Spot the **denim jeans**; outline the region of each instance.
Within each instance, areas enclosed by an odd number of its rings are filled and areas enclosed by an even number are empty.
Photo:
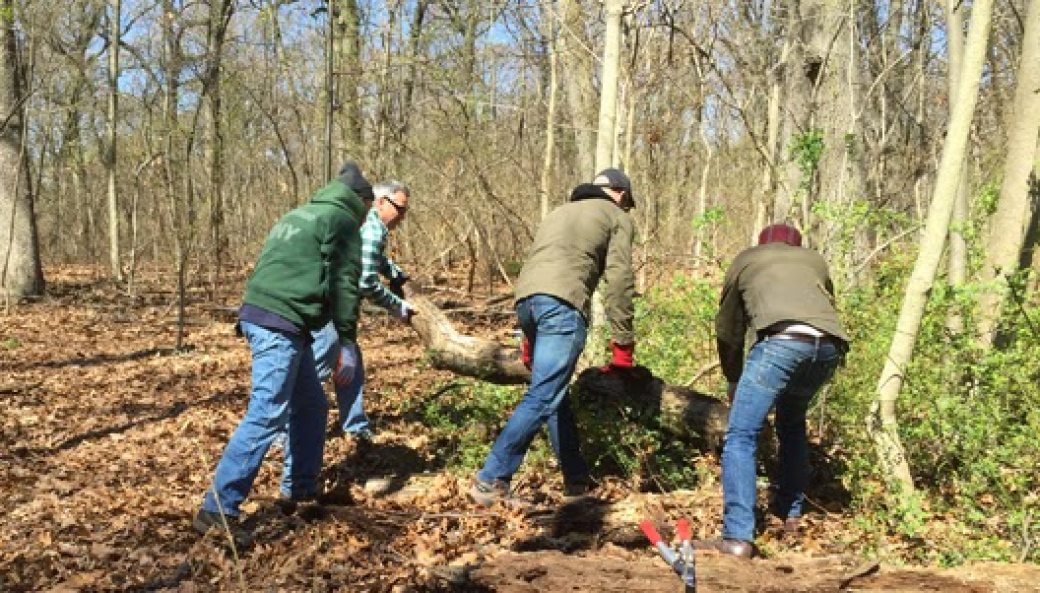
[[[217,466],[212,485],[205,495],[202,508],[211,512],[222,512],[236,518],[239,514],[239,506],[249,494],[262,462],[274,438],[288,422],[291,431],[287,450],[294,453],[293,484],[302,493],[316,493],[322,464],[325,428],[329,407],[316,373],[313,355],[308,341],[305,337],[244,322],[240,325],[252,351],[252,389],[246,414],[232,435]]]
[[[362,354],[360,348],[355,346],[357,365],[353,379],[345,387],[334,384],[341,425],[345,433],[355,433],[369,428],[369,420],[363,409],[362,391],[364,383],[364,372]],[[338,335],[333,324],[331,322],[319,331],[312,332],[312,348],[317,376],[321,384],[331,376],[339,355],[340,347]],[[283,474],[280,491],[283,496],[290,497],[308,496],[317,492],[309,490],[309,483],[299,484],[295,478],[295,462],[292,447],[285,449]],[[291,440],[291,428],[288,432]],[[324,425],[321,432],[324,436]]]
[[[339,412],[339,421],[343,431],[352,434],[370,428],[370,421],[364,410],[363,401],[363,389],[365,381],[363,358],[360,345],[356,344],[357,366],[353,380],[346,386],[335,386],[336,401]],[[312,347],[319,379],[323,382],[333,373],[339,352],[339,338],[333,324],[329,323],[322,329],[311,334],[314,340]]]
[[[550,296],[538,294],[517,302],[516,311],[524,336],[529,340],[533,353],[531,384],[495,442],[477,478],[485,482],[501,481],[509,483],[521,464],[534,437],[545,423],[548,428],[550,441],[566,481],[580,481],[587,478],[589,469],[579,450],[579,438],[576,420],[569,402],[569,383],[586,342],[587,332],[586,321],[578,310],[566,303]]]
[[[811,400],[822,385],[830,379],[839,363],[841,354],[833,343],[826,341],[819,344],[776,338],[765,338],[751,348],[735,393],[721,460],[724,501],[723,538],[753,541],[755,528],[754,511],[756,500],[756,451],[759,434],[771,409],[776,407],[775,424],[779,447],[779,489],[773,505],[775,512],[784,517],[799,517],[808,480],[808,448],[806,430],[806,413]]]

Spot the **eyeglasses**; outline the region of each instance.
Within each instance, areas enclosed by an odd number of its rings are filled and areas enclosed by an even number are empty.
[[[404,206],[400,205],[393,200],[389,197],[383,197],[384,200],[394,207],[394,208],[401,216],[405,215],[408,209],[408,206]]]

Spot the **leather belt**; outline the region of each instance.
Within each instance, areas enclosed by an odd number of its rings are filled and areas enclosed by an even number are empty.
[[[816,344],[830,343],[837,344],[837,341],[832,336],[826,335],[818,337],[812,336],[807,334],[778,332],[767,336],[767,338],[774,339],[791,340],[805,343]]]

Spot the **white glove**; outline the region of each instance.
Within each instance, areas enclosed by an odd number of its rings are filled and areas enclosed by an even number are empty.
[[[354,377],[357,366],[357,360],[356,347],[354,343],[349,342],[341,344],[339,353],[333,375],[333,381],[338,386],[346,386],[351,382]]]

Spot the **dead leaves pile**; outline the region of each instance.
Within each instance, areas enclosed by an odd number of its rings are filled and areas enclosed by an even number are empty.
[[[439,439],[404,411],[403,400],[427,397],[452,377],[426,367],[415,335],[382,316],[366,316],[361,332],[369,379],[365,405],[381,431],[373,451],[366,452],[331,430],[325,453],[325,488],[339,503],[285,511],[276,501],[281,458],[274,450],[267,457],[245,509],[257,540],[252,550],[231,550],[218,532],[199,538],[189,527],[217,460],[248,402],[250,350],[216,309],[237,305],[237,293],[217,302],[201,292],[191,294],[186,349],[177,353],[175,295],[156,283],[145,287],[132,299],[96,277],[94,269],[48,269],[49,298],[19,307],[0,319],[0,497],[0,591],[218,590],[341,591],[437,591],[471,587],[470,577],[483,569],[501,591],[509,575],[487,572],[498,556],[519,572],[518,590],[531,590],[534,575],[570,575],[579,557],[603,566],[588,566],[588,585],[599,590],[626,590],[624,562],[662,578],[660,591],[677,587],[636,529],[639,519],[652,517],[667,535],[677,516],[692,518],[700,536],[714,536],[721,506],[716,483],[701,491],[657,496],[634,495],[622,482],[606,482],[599,493],[613,503],[563,521],[558,513],[528,518],[502,509],[482,509],[466,502],[467,475],[452,475],[437,465]],[[559,476],[530,467],[524,473],[526,493],[551,502],[559,489]],[[510,326],[484,321],[486,334],[508,338]],[[546,550],[576,553],[556,556],[559,567],[545,566]],[[822,526],[803,541],[814,547],[824,533]],[[834,523],[829,541],[841,543],[840,523]],[[524,556],[539,565],[529,569],[515,565]],[[582,591],[583,582],[570,579],[569,588]],[[777,543],[768,532],[764,544]]]
[[[0,459],[0,590],[23,591],[55,590],[401,590],[438,588],[444,581],[442,566],[474,564],[501,549],[498,533],[516,536],[529,528],[520,518],[477,510],[466,502],[456,475],[437,475],[415,493],[405,488],[392,496],[370,495],[364,487],[368,478],[395,474],[403,451],[408,472],[428,471],[435,454],[422,428],[388,412],[376,451],[361,457],[347,438],[330,438],[326,450],[326,487],[346,490],[345,499],[356,502],[285,515],[275,503],[281,460],[277,451],[269,454],[246,508],[258,540],[253,548],[235,555],[217,534],[199,538],[189,526],[226,441],[240,419],[249,396],[249,349],[226,322],[207,313],[214,305],[202,293],[192,295],[185,351],[176,352],[175,295],[151,286],[133,300],[108,283],[95,280],[93,270],[66,268],[47,271],[51,289],[45,301],[19,306],[0,323],[0,392],[4,405]],[[408,332],[371,315],[362,330],[370,372],[370,413],[394,409],[393,398],[426,388],[416,378],[432,382],[446,378],[421,367],[421,349]]]

